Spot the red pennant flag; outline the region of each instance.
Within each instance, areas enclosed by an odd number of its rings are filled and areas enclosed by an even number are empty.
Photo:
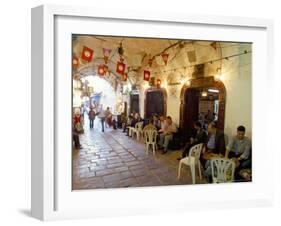
[[[167,65],[169,54],[167,53],[162,53],[161,55],[163,60],[165,64],[166,65]]]
[[[161,80],[159,79],[157,79],[157,88],[160,88],[161,86]]]
[[[142,78],[146,81],[149,81],[150,77],[150,71],[144,70],[144,78]]]
[[[105,72],[104,65],[99,65],[98,68],[98,74],[103,76],[104,74],[105,76]]]
[[[82,59],[88,62],[92,61],[93,56],[94,52],[93,50],[85,46],[83,46],[83,49],[81,57]]]
[[[125,71],[126,65],[122,62],[118,61],[117,64],[116,72],[123,75]]]
[[[74,68],[77,68],[79,65],[79,59],[78,58],[74,56],[72,60],[72,64]]]

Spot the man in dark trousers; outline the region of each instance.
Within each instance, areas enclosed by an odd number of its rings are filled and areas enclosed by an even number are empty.
[[[92,107],[91,108],[88,114],[89,118],[90,126],[89,124],[90,128],[92,128],[94,127],[94,122],[96,115],[96,114]]]
[[[216,154],[220,154],[224,156],[225,156],[225,152],[226,150],[224,133],[223,133],[218,130],[215,122],[211,122],[208,126],[208,141],[206,145],[206,150],[207,152],[211,152]]]
[[[223,133],[218,130],[215,122],[211,122],[208,126],[208,141],[205,148],[205,151],[209,153],[219,154],[223,156],[224,158],[226,149],[225,142],[224,133]],[[201,158],[201,160],[203,167],[205,164],[205,171],[204,173],[208,180],[210,184],[212,182],[211,171],[210,160],[206,161],[205,159]]]
[[[205,145],[207,141],[207,136],[206,132],[202,129],[202,126],[200,122],[198,121],[194,123],[194,128],[196,131],[196,132],[195,136],[190,138],[190,139],[185,146],[182,153],[182,156],[177,159],[178,160],[182,160],[180,159],[184,158],[189,155],[189,152],[192,147],[198,144],[203,143]]]

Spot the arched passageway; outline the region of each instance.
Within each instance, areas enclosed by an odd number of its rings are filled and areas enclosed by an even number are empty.
[[[180,126],[184,132],[184,134],[188,137],[192,128],[193,123],[200,119],[200,114],[206,115],[209,111],[215,114],[214,118],[217,122],[217,126],[220,130],[224,131],[225,115],[226,91],[223,82],[217,81],[212,77],[204,77],[202,78],[190,80],[190,84],[182,86],[180,98],[181,99],[180,112]]]

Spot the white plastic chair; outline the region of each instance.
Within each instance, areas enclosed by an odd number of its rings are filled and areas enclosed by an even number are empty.
[[[128,134],[130,138],[132,135],[132,133],[135,128],[133,127],[128,127]]]
[[[203,146],[203,144],[201,143],[196,145],[195,145],[190,149],[189,156],[184,158],[180,160],[179,164],[178,173],[178,179],[180,179],[181,170],[182,164],[189,166],[191,170],[192,179],[192,183],[195,184],[195,166],[197,163],[198,167],[198,168],[200,179],[202,179],[201,170],[201,168],[200,157]]]
[[[150,129],[144,131],[144,132],[146,147],[146,153],[147,155],[150,147],[150,146],[152,147],[153,155],[155,155],[155,151],[157,150],[157,131],[155,130],[148,130]]]
[[[139,122],[135,124],[135,128],[132,129],[132,133],[131,135],[133,138],[134,134],[136,134],[137,141],[138,139],[139,141],[142,134],[142,130],[143,122]]]
[[[214,158],[210,160],[211,162],[212,178],[214,183],[219,183],[232,182],[234,178],[235,166],[235,162],[230,159],[220,158]]]

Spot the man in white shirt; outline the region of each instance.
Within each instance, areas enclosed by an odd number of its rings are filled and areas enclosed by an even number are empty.
[[[163,132],[160,135],[160,139],[158,145],[159,145],[159,149],[164,149],[162,153],[163,154],[167,153],[169,143],[173,138],[173,134],[177,132],[177,128],[175,124],[172,121],[172,119],[169,115],[166,120],[166,125],[162,126],[164,127],[160,129],[159,132]]]
[[[231,141],[228,147],[228,152],[229,150],[228,157],[231,158],[236,158],[235,181],[236,180],[238,181],[245,180],[245,178],[241,177],[240,172],[241,170],[246,169],[250,169],[252,168],[251,147],[251,143],[250,139],[245,136],[246,127],[242,126],[238,126],[237,130],[237,134]]]
[[[162,115],[160,117],[160,126],[159,133],[162,133],[165,129],[165,128],[167,125],[166,117]]]
[[[233,138],[228,146],[229,155],[228,156],[229,158],[236,157],[238,161],[248,160],[246,159],[248,159],[250,155],[251,143],[249,139],[245,136],[245,132],[246,130],[244,126],[239,126],[237,129],[237,135],[234,137]]]
[[[111,113],[109,109],[109,108],[108,106],[106,110],[102,110],[98,115],[99,119],[100,118],[102,126],[102,132],[104,132],[104,127],[105,119],[111,115]]]

